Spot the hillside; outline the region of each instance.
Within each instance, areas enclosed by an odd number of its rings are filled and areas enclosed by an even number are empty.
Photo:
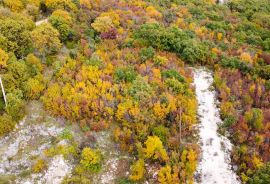
[[[0,183],[23,183],[74,184],[72,183],[117,184],[149,183],[174,184],[180,183],[261,184],[270,183],[270,0],[233,0],[227,1],[201,0],[4,0],[0,2],[0,74],[2,82],[0,97]]]

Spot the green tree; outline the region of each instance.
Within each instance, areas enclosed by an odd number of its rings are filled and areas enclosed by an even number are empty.
[[[24,115],[24,102],[21,97],[20,97],[17,95],[12,93],[8,93],[7,96],[7,105],[5,109],[6,109],[7,114],[11,116],[12,117],[14,121],[17,121],[21,119]]]
[[[207,60],[209,56],[209,48],[204,44],[194,40],[188,40],[183,43],[183,50],[181,54],[180,52],[181,57],[186,61],[192,64],[199,63],[206,63]]]
[[[59,31],[61,40],[63,41],[67,41],[70,37],[71,38],[74,33],[71,27],[72,21],[72,19],[68,12],[63,10],[57,10],[53,12],[49,19],[49,21],[52,25],[55,28]]]
[[[33,25],[27,25],[29,24],[22,22],[24,21],[20,21],[10,18],[6,18],[2,20],[0,18],[0,47],[6,51],[10,52],[14,52],[16,56],[20,58],[27,55],[31,50],[32,45],[31,47],[30,29],[31,30]]]

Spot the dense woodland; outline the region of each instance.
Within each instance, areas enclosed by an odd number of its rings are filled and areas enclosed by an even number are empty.
[[[13,130],[15,126],[25,115],[24,108],[30,100],[41,100],[48,112],[57,117],[62,117],[79,125],[87,137],[92,131],[101,131],[113,128],[113,138],[121,150],[128,153],[136,158],[130,168],[130,176],[119,181],[119,183],[139,183],[152,177],[147,171],[148,167],[153,167],[158,173],[157,182],[164,184],[193,183],[200,152],[195,136],[197,120],[197,104],[194,92],[192,72],[190,66],[206,66],[214,71],[214,84],[220,102],[221,116],[224,121],[220,128],[221,133],[229,133],[229,137],[235,145],[231,156],[233,161],[237,166],[237,172],[243,183],[270,183],[270,21],[270,0],[232,0],[222,6],[213,0],[39,0],[2,0],[0,4],[0,71],[7,97],[6,106],[1,92],[0,97],[0,135],[3,136]],[[86,146],[85,148],[71,150],[80,160],[73,172],[73,176],[64,182],[68,183],[90,183],[90,173],[99,172],[102,168],[102,156],[99,151]],[[39,161],[33,168],[33,172],[41,172],[44,161]],[[36,26],[35,21],[48,20]],[[47,150],[49,156],[56,150]]]

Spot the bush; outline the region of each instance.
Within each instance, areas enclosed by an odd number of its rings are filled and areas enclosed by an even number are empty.
[[[60,136],[62,139],[65,139],[69,140],[73,139],[73,135],[71,131],[69,129],[65,128],[61,133]]]
[[[25,87],[25,92],[26,96],[30,99],[38,99],[45,88],[44,83],[42,80],[37,77],[33,78],[30,78],[27,82],[26,80]]]
[[[241,72],[246,73],[251,72],[251,70],[249,66],[245,63],[239,60],[238,58],[234,57],[226,57],[224,55],[219,63],[222,67],[229,68],[239,69]]]
[[[146,148],[144,148],[145,156],[146,158],[150,158],[154,160],[159,159],[165,161],[169,160],[168,159],[168,156],[166,150],[165,150],[161,141],[159,137],[155,136],[148,136],[148,137],[144,144],[145,144]]]
[[[166,79],[165,82],[166,86],[171,89],[174,93],[179,94],[179,93],[184,94],[186,92],[187,88],[188,87],[184,84],[178,81],[177,79],[173,78],[171,79]]]
[[[265,65],[267,66],[263,66],[255,67],[255,73],[257,74],[262,78],[269,80],[270,78],[270,65]]]
[[[180,72],[175,71],[177,70],[172,69],[170,70],[162,71],[161,73],[162,77],[166,79],[167,78],[174,78],[178,80],[180,82],[185,82],[184,76],[183,78],[179,73]]]
[[[40,159],[36,161],[36,163],[32,166],[32,170],[34,173],[38,173],[44,170],[47,166],[47,165],[44,160]]]
[[[140,159],[134,163],[131,167],[131,171],[132,173],[129,178],[133,181],[137,181],[141,180],[144,176],[145,171],[144,164],[144,160],[142,159]]]
[[[169,129],[163,126],[164,125],[159,125],[161,126],[155,127],[153,129],[153,135],[155,135],[159,137],[163,144],[167,144],[167,140],[169,133]]]
[[[131,67],[126,67],[124,68],[120,68],[116,69],[114,76],[115,81],[118,82],[131,82],[135,80],[137,75],[136,71]]]
[[[267,38],[267,39],[263,41],[263,46],[264,50],[270,50],[270,38]]]
[[[10,93],[8,94],[7,95],[7,102],[6,111],[8,115],[10,115],[13,119],[13,120],[17,121],[21,119],[24,115],[24,102],[19,96],[15,94]]]
[[[229,116],[225,118],[222,126],[225,127],[230,127],[237,122],[236,121],[236,120],[234,116]]]
[[[140,52],[139,54],[142,62],[144,62],[148,60],[153,58],[155,54],[155,50],[151,47],[147,47],[149,48],[143,48]]]
[[[182,53],[179,53],[182,59],[191,64],[201,63],[202,64],[206,62],[209,56],[209,49],[207,45],[203,43],[201,43],[195,40],[188,40],[183,43],[183,49]]]
[[[13,130],[15,126],[15,122],[12,119],[12,117],[6,114],[4,114],[0,116],[0,136],[1,136]]]
[[[92,66],[96,66],[100,68],[103,66],[103,62],[98,55],[94,54],[93,54],[90,59],[89,59],[84,62],[88,65]]]
[[[133,81],[132,85],[129,90],[128,92],[134,99],[143,102],[141,101],[146,101],[152,97],[153,91],[152,87],[149,85],[146,79],[140,76],[136,76],[138,77]]]
[[[134,35],[135,40],[136,40],[141,44],[145,46],[151,46],[158,49],[175,52],[179,54],[181,54],[183,47],[182,45],[183,41],[190,39],[194,37],[194,34],[191,33],[186,31],[182,31],[182,30],[176,27],[172,27],[166,28],[165,27],[158,24],[143,24],[139,29],[135,30]]]
[[[87,147],[83,149],[81,156],[80,165],[81,163],[82,167],[88,171],[96,173],[100,171],[101,169],[101,165],[102,157],[100,151],[96,150],[92,150],[91,148]]]
[[[245,120],[249,123],[250,126],[256,130],[261,130],[263,127],[263,119],[264,119],[262,110],[257,108],[255,108],[251,109],[252,110],[246,112],[244,118],[245,116]]]
[[[269,184],[270,182],[270,163],[266,163],[263,167],[255,171],[249,179],[248,178],[247,184]]]

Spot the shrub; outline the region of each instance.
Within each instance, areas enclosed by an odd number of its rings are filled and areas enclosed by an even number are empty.
[[[140,101],[140,100],[143,101],[150,99],[153,93],[153,89],[152,88],[148,83],[146,79],[140,76],[137,76],[137,77],[133,82],[128,92],[134,99]]]
[[[28,54],[30,55],[27,55],[25,62],[27,66],[29,71],[30,71],[31,76],[34,76],[38,74],[42,73],[43,69],[43,66],[39,58],[38,58],[34,55],[32,54]]]
[[[35,164],[32,166],[32,170],[34,173],[38,173],[44,170],[47,166],[47,165],[43,159],[38,159],[40,160],[37,160]]]
[[[165,65],[168,61],[169,60],[165,57],[159,56],[155,56],[153,59],[154,63],[157,65]]]
[[[250,72],[251,70],[249,66],[244,62],[241,62],[238,58],[234,57],[224,57],[224,55],[219,63],[222,67],[230,68],[239,69],[241,72],[246,73]]]
[[[92,66],[96,66],[100,68],[103,66],[103,62],[98,55],[94,54],[93,54],[90,59],[89,59],[84,62],[88,65]]]
[[[227,116],[224,120],[224,121],[222,126],[225,127],[229,127],[236,123],[236,120],[234,116]]]
[[[139,54],[142,62],[144,62],[148,60],[153,58],[155,54],[155,50],[151,47],[147,47],[149,48],[143,48],[140,52]]]
[[[267,39],[263,41],[263,46],[264,50],[270,50],[270,38],[267,38]]]
[[[183,43],[183,49],[182,53],[179,53],[182,58],[187,62],[192,63],[190,64],[200,63],[204,63],[207,61],[210,51],[209,53],[209,49],[207,45],[194,40],[188,40]]]
[[[65,139],[69,140],[73,139],[73,135],[71,131],[69,129],[65,128],[61,133],[60,136],[62,139]]]
[[[38,79],[38,77],[34,77],[36,78],[30,78],[25,84],[25,90],[26,96],[30,99],[38,99],[45,88],[44,83],[42,80]]]
[[[262,78],[269,80],[270,78],[270,65],[265,65],[267,66],[260,66],[255,68],[255,70],[256,74],[257,74]]]
[[[117,82],[131,82],[135,80],[137,75],[136,71],[131,67],[127,67],[123,68],[120,68],[116,69],[114,76],[114,78],[116,81]]]
[[[270,163],[266,163],[263,167],[255,171],[249,179],[248,179],[247,183],[250,184],[266,184],[270,183]]]
[[[7,95],[7,102],[6,111],[8,115],[9,115],[16,121],[20,120],[24,115],[24,102],[19,96],[15,94],[10,93],[8,94]]]
[[[83,149],[81,156],[80,164],[81,164],[83,168],[91,172],[93,172],[95,173],[100,171],[101,169],[101,165],[102,157],[100,151],[91,149],[92,148],[87,147]]]
[[[155,135],[159,137],[163,144],[167,144],[167,140],[169,133],[169,129],[163,126],[164,125],[159,125],[161,126],[155,127],[153,129],[153,135]]]
[[[177,79],[173,78],[171,79],[166,79],[165,82],[166,86],[171,89],[174,93],[179,94],[179,93],[184,94],[187,90],[187,86],[184,84],[178,81]]]
[[[220,114],[221,112],[221,117],[224,119],[228,117],[233,116],[235,114],[235,110],[232,102],[223,102],[222,104],[221,102],[220,112],[221,110]]]
[[[146,158],[150,158],[154,160],[159,159],[164,160],[164,161],[168,160],[168,156],[166,150],[165,150],[161,141],[159,137],[155,136],[148,136],[147,141],[146,139],[145,144],[146,148],[144,149],[145,155]]]
[[[142,159],[140,159],[134,163],[131,167],[131,172],[132,174],[128,177],[133,181],[137,181],[141,180],[144,176],[145,171],[144,164],[144,160]]]
[[[0,136],[1,136],[11,131],[12,131],[15,126],[15,122],[12,119],[12,117],[6,114],[4,114],[0,116]]]
[[[163,71],[161,73],[162,77],[166,79],[167,78],[174,78],[178,80],[179,82],[183,82],[185,81],[184,77],[183,77],[179,74],[180,73],[173,69],[169,70]]]
[[[255,108],[251,109],[252,110],[246,112],[244,117],[246,118],[244,119],[248,122],[250,126],[256,130],[259,130],[263,128],[263,119],[264,119],[262,110],[257,108]]]
[[[158,174],[158,181],[162,184],[171,184],[180,183],[178,176],[177,168],[175,172],[169,165],[165,165],[167,166],[161,168]]]

